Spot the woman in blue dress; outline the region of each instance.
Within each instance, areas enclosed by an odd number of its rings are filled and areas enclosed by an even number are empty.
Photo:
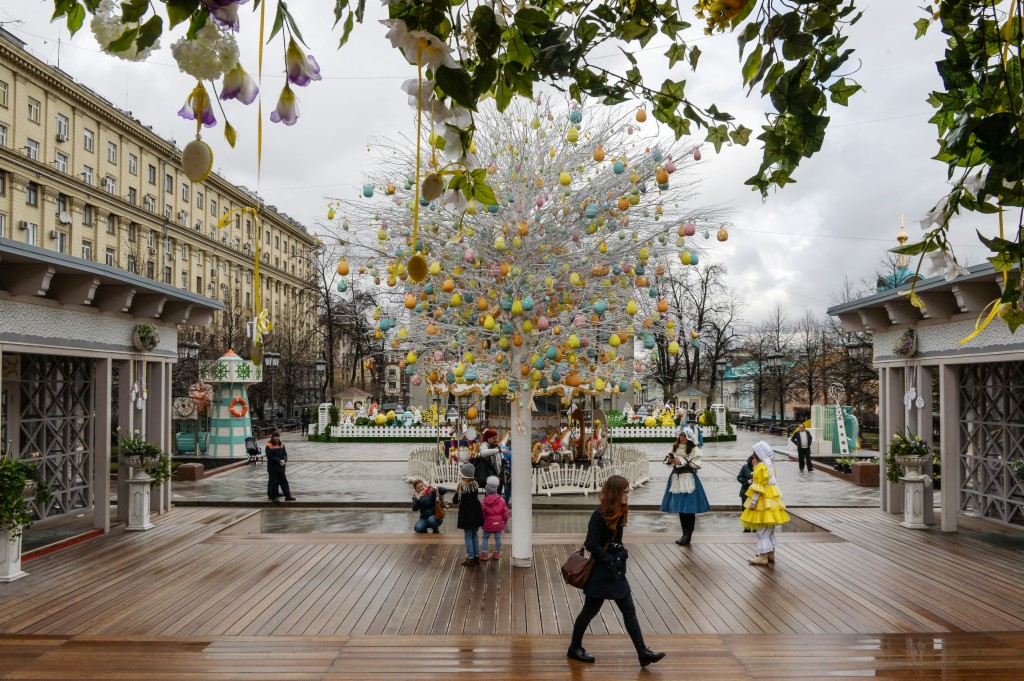
[[[697,438],[692,429],[687,427],[680,432],[671,452],[665,459],[665,464],[672,467],[660,508],[662,512],[678,514],[683,534],[675,543],[681,546],[689,545],[695,526],[696,514],[710,512],[710,506],[697,472],[701,467],[701,451],[697,444]]]

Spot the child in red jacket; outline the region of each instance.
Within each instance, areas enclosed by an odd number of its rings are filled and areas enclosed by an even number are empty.
[[[502,543],[502,533],[509,518],[509,511],[506,502],[497,492],[499,485],[499,480],[495,475],[487,478],[485,489],[485,496],[482,505],[484,519],[483,530],[483,541],[480,556],[481,561],[492,559],[496,560],[500,559],[500,555]],[[489,539],[493,534],[494,540],[494,553],[488,553]]]

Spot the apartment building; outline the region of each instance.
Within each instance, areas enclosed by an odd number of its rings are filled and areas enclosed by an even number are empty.
[[[314,241],[304,227],[272,206],[265,206],[258,226],[250,214],[234,214],[228,227],[217,229],[219,219],[235,208],[258,205],[255,194],[213,173],[202,183],[192,183],[182,172],[178,147],[58,69],[32,56],[17,37],[0,27],[0,236],[126,270],[225,302],[227,309],[253,310],[254,251],[258,242],[260,252],[261,298],[273,319],[310,331],[316,316],[308,313],[316,298],[307,291],[311,275],[309,253]]]

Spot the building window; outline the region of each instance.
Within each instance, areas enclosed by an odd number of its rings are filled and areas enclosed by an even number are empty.
[[[68,212],[68,200],[65,194],[58,194],[56,198],[56,209],[58,217],[61,217],[61,214]]]
[[[38,194],[39,192],[37,183],[29,182],[26,186],[26,204],[35,206],[38,205]],[[35,243],[33,240],[31,243]]]
[[[134,274],[137,273],[136,260],[135,256],[129,255],[127,258],[127,271]]]
[[[128,227],[128,233],[127,237],[129,242],[135,242],[137,238],[137,231],[135,223],[130,223]]]
[[[148,183],[155,185],[156,183],[156,167],[153,165],[148,165]]]
[[[211,199],[210,203],[211,209],[210,207],[211,215],[217,216],[217,203],[216,199]]]
[[[87,165],[85,165],[81,174],[83,181],[87,184],[91,185],[93,182],[93,168]]]
[[[7,134],[8,130],[5,125],[0,125],[0,147],[7,148]]]
[[[164,218],[168,220],[170,220],[172,216],[172,209],[170,205],[165,205],[164,208]]]
[[[201,276],[196,276],[196,292],[203,295],[203,282]]]
[[[180,274],[181,279],[181,283],[180,287],[187,290],[188,286],[188,273],[183,271]]]
[[[1,169],[0,170],[0,195],[6,195],[6,188],[7,172]]]
[[[61,114],[56,115],[57,129],[57,138],[58,142],[65,142],[69,137],[69,119],[65,116]]]
[[[274,245],[275,249],[279,249],[280,247],[280,237],[276,236],[274,238]]]
[[[182,201],[189,201],[189,185],[186,183],[182,183]]]
[[[138,157],[134,154],[129,154],[128,167],[130,174],[134,175],[138,175]]]
[[[116,218],[113,214],[109,214],[107,218],[107,234],[116,234]]]
[[[111,176],[106,176],[104,182],[105,186],[105,190],[112,195],[116,195],[117,192],[116,187],[116,180]]]
[[[155,234],[153,231],[149,231],[147,235],[147,246],[151,249],[155,249]]]
[[[163,283],[170,285],[172,276],[172,270],[170,266],[165,266],[163,269]]]
[[[82,243],[82,258],[88,260],[92,260],[92,242],[83,240]]]
[[[35,123],[40,123],[41,115],[41,102],[31,97],[28,97],[28,116],[29,120]]]
[[[39,159],[39,142],[31,139],[27,139],[25,150],[27,155],[31,160],[38,161]]]
[[[144,199],[144,205],[145,209],[151,212],[155,213],[156,205],[156,198],[148,194]]]
[[[168,174],[165,177],[165,193],[173,193],[173,189],[174,179],[172,175]]]
[[[30,245],[37,245],[38,233],[38,225],[34,223],[28,223],[26,230],[26,243]]]
[[[56,155],[55,164],[56,169],[60,172],[64,173],[68,173],[68,155],[58,152]]]
[[[183,262],[187,261],[188,257],[188,244],[182,244],[180,248],[181,254],[181,258]]]
[[[137,190],[134,188],[129,188],[128,193],[128,200],[131,204],[135,205],[137,202]]]
[[[155,279],[155,263],[152,261],[147,261],[146,276],[151,279]]]
[[[196,191],[196,207],[201,210],[204,209],[204,194],[200,191]]]
[[[6,227],[7,217],[5,213],[0,213],[0,237],[6,237]]]
[[[83,146],[86,151],[91,152],[94,150],[94,132],[88,129],[84,129],[83,134]]]
[[[82,219],[84,225],[92,225],[94,218],[94,211],[93,206],[86,204],[83,207],[83,221]]]
[[[203,224],[202,220],[197,219],[195,223],[195,231],[202,233],[202,230]]]
[[[115,250],[111,247],[107,247],[105,251],[105,264],[109,266],[113,267],[115,263]]]
[[[7,108],[8,106],[8,83],[0,80],[0,107]]]
[[[271,235],[269,230],[268,230],[266,231],[265,232],[265,241],[268,246],[271,242]]]
[[[56,250],[63,254],[67,254],[67,233],[58,231],[56,234]]]
[[[108,162],[112,164],[112,165],[116,165],[117,161],[117,145],[113,142],[108,142]]]

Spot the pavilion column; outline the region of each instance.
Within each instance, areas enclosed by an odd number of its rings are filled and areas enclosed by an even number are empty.
[[[884,374],[879,384],[884,386],[884,400],[881,404],[885,429],[880,431],[880,459],[884,461],[886,452],[894,432],[904,432],[906,427],[906,409],[903,404],[905,367],[890,367],[883,369]],[[893,484],[887,480],[883,470],[880,479],[880,489],[882,497],[882,510],[895,514],[903,514],[903,490],[902,483]]]
[[[111,443],[112,401],[112,361],[109,356],[95,361],[95,380],[93,388],[94,410],[93,440],[92,444],[93,458],[92,482],[93,494],[93,510],[94,516],[93,527],[106,533],[110,531],[110,477],[112,450]]]
[[[940,514],[940,529],[945,532],[957,532],[957,521],[959,505],[960,473],[959,461],[961,445],[961,437],[959,425],[960,405],[959,382],[957,365],[944,364],[939,367],[940,412],[940,457],[942,481],[940,492],[941,505]]]
[[[162,361],[146,362],[146,379],[148,390],[148,395],[144,405],[144,417],[146,425],[145,434],[146,441],[159,447],[164,451],[169,451],[169,429],[168,422],[170,414],[170,405],[166,404],[169,385],[166,375],[167,364]],[[165,504],[164,484],[161,488],[154,489],[151,497],[152,511],[158,513],[164,513],[168,508]]]
[[[514,567],[532,567],[532,391],[527,380],[523,379],[511,403],[512,461],[511,479],[512,483],[511,501],[512,541],[512,563]],[[524,360],[522,351],[516,348],[513,352],[512,366],[519,366]]]
[[[934,445],[933,404],[933,385],[934,379],[933,368],[928,366],[917,366],[915,370],[916,379],[915,384],[917,396],[924,400],[924,405],[918,409],[915,402],[912,406],[914,420],[916,424],[915,431],[921,438],[922,442],[931,449]],[[925,524],[934,525],[934,499],[931,485],[926,485],[923,500],[923,514]],[[931,480],[934,467],[930,460],[921,470]]]
[[[137,428],[136,409],[131,398],[132,380],[132,360],[119,360],[118,364],[119,370],[118,397],[118,423],[123,435],[128,436]],[[116,518],[117,522],[127,523],[129,516],[129,489],[128,480],[130,475],[128,466],[118,456],[117,469],[117,505]]]

